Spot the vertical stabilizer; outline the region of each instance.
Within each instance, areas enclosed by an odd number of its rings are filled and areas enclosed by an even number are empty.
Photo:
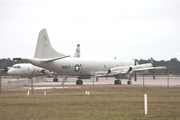
[[[80,57],[80,45],[78,44],[75,52],[74,57]]]
[[[62,54],[53,49],[53,48],[50,43],[50,42],[46,29],[42,29],[39,33],[38,39],[35,52],[34,58],[51,58],[55,57],[64,56],[64,54]]]

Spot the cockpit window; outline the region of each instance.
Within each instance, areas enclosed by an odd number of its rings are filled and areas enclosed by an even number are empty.
[[[12,67],[14,68],[22,68],[18,65],[14,66]]]

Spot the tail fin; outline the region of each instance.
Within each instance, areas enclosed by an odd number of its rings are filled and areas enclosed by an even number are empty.
[[[66,55],[60,53],[53,49],[53,48],[50,43],[50,42],[46,29],[42,29],[39,33],[38,39],[35,52],[34,58],[50,58],[64,56]]]
[[[80,45],[78,44],[75,52],[74,57],[80,57]]]

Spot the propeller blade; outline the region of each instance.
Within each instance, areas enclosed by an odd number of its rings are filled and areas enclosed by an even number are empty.
[[[153,58],[151,56],[151,63],[153,67],[155,67]]]
[[[171,72],[171,69],[168,73],[168,76]]]
[[[0,72],[1,77],[3,75],[5,75],[6,78],[7,72],[9,70],[7,66],[5,65],[4,69],[1,69],[1,74]]]
[[[132,71],[132,67],[131,66],[127,72],[128,73]]]
[[[0,76],[2,76],[4,71],[0,71]]]
[[[135,67],[138,63],[138,60],[136,59],[134,59],[134,65]]]
[[[153,79],[155,79],[155,72],[153,72]]]
[[[134,80],[137,81],[137,75],[135,71],[134,76]]]
[[[137,81],[137,73],[135,71],[134,76],[134,81]],[[135,67],[138,63],[138,60],[136,58],[134,61],[134,65]]]
[[[8,70],[9,70],[7,66],[5,66],[4,71],[6,74]]]
[[[153,58],[151,56],[151,61],[152,67],[155,67]],[[155,72],[153,70],[153,79],[155,79]]]

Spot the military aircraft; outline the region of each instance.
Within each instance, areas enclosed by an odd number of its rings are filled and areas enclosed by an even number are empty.
[[[56,54],[56,52],[52,47],[47,50],[46,48],[51,45],[45,29],[42,29],[39,34],[39,36],[42,40],[46,41],[46,44],[44,44],[43,48],[36,48],[36,50],[40,50],[40,51],[44,50],[43,54],[39,56],[45,56],[42,58],[24,58],[16,57],[12,59],[15,60],[26,60],[36,66],[38,66],[55,72],[59,74],[70,76],[75,76],[79,79],[76,82],[77,85],[82,85],[83,83],[82,79],[91,79],[91,77],[114,77],[117,79],[114,81],[114,85],[121,84],[121,79],[128,79],[130,80],[126,83],[131,85],[131,77],[134,73],[135,81],[136,79],[136,74],[145,73],[149,72],[150,71],[154,72],[156,70],[162,69],[166,69],[166,67],[164,66],[155,67],[153,63],[142,64],[138,64],[137,60],[131,59],[133,60],[125,59],[100,59],[90,58],[92,59],[86,58],[78,58],[70,57],[69,55],[65,55],[63,54],[59,56],[55,56],[52,54]],[[37,43],[37,46],[39,46],[40,43]]]
[[[29,63],[18,63],[20,64],[16,64],[11,67],[7,72],[8,75],[15,76],[15,78],[20,79],[18,78],[25,77],[31,78],[31,76],[49,76],[51,75],[51,71],[38,67],[35,66]]]
[[[32,76],[49,76],[51,75],[56,77],[52,80],[55,82],[59,81],[58,80],[57,78],[58,74],[56,73],[43,68],[35,66],[29,63],[18,63],[20,64],[16,64],[11,67],[10,66],[8,70],[6,70],[6,71],[8,75],[15,76],[17,78],[24,77],[28,77],[30,78]],[[46,38],[48,38],[48,36],[46,30],[44,30],[46,29],[42,30],[39,36],[35,52],[34,58],[46,58],[46,54],[44,54],[45,52],[54,51],[50,53],[51,57],[56,57],[64,55],[64,54],[58,52],[52,49],[51,45],[47,40],[46,42]],[[75,52],[74,57],[80,58],[78,57],[80,57],[80,45],[78,44],[76,49]],[[42,37],[41,33],[42,34],[44,35],[44,39],[40,38]],[[38,49],[41,48],[43,49]]]

